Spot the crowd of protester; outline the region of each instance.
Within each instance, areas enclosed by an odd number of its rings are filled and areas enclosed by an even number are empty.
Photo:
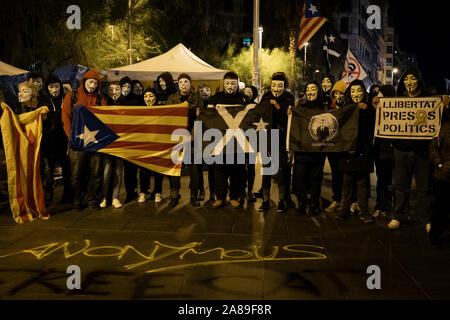
[[[111,203],[114,208],[122,208],[122,201],[129,202],[136,200],[140,203],[150,200],[163,202],[163,181],[166,176],[169,181],[170,195],[169,207],[177,207],[180,197],[180,177],[168,176],[139,166],[123,159],[102,153],[73,150],[69,145],[73,107],[81,104],[87,106],[152,106],[188,102],[188,130],[192,130],[194,122],[205,108],[221,105],[270,105],[272,112],[272,127],[280,132],[279,156],[280,164],[278,172],[272,176],[263,175],[261,189],[254,193],[255,165],[246,160],[246,164],[189,164],[190,205],[197,207],[206,199],[203,171],[207,171],[209,196],[208,203],[215,209],[228,205],[239,210],[245,202],[251,203],[263,198],[258,210],[264,212],[270,209],[271,181],[278,185],[278,214],[295,208],[297,215],[316,216],[322,214],[333,214],[336,219],[342,221],[351,216],[358,216],[363,223],[371,223],[381,217],[389,217],[388,229],[398,229],[412,222],[410,203],[413,176],[415,181],[416,210],[433,244],[440,243],[447,233],[449,207],[445,199],[450,193],[450,125],[448,121],[448,96],[443,96],[444,107],[440,135],[432,140],[402,140],[374,138],[375,116],[380,97],[425,97],[427,93],[419,71],[412,69],[405,72],[396,88],[391,85],[372,85],[368,91],[363,82],[357,79],[348,85],[342,80],[337,81],[327,74],[318,82],[308,82],[296,102],[293,94],[288,89],[288,80],[283,72],[273,73],[270,90],[261,95],[253,85],[239,91],[239,76],[233,72],[226,73],[223,79],[223,89],[213,94],[210,86],[203,82],[194,89],[190,75],[181,73],[175,81],[170,73],[165,72],[158,76],[154,85],[144,89],[142,82],[126,77],[108,84],[106,94],[101,93],[102,77],[93,69],[85,73],[78,88],[67,88],[57,76],[49,75],[45,80],[40,74],[30,73],[28,80],[18,85],[20,108],[14,111],[19,114],[31,111],[40,106],[47,106],[49,111],[43,124],[43,136],[41,142],[41,173],[47,206],[53,202],[55,166],[62,167],[63,194],[60,203],[71,203],[74,210],[82,210],[85,196],[90,208],[96,210],[107,207]],[[289,152],[286,147],[288,118],[294,107],[326,111],[356,104],[359,108],[357,149],[346,152],[321,153],[303,152]],[[330,204],[324,207],[322,201],[323,174],[326,158],[330,166],[332,198]],[[376,173],[376,204],[372,212],[369,205],[370,193],[370,175]],[[120,194],[123,181],[126,195]],[[291,193],[296,196],[297,206],[291,198]],[[149,189],[153,177],[153,190]]]

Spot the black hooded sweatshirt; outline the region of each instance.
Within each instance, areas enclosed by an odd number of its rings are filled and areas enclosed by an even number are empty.
[[[157,77],[156,82],[156,86],[158,94],[157,100],[159,101],[159,104],[166,104],[168,97],[172,94],[176,92],[176,89],[172,75],[168,72],[164,72]],[[166,85],[166,90],[162,90],[161,86],[160,88],[159,80],[161,78],[165,81]]]
[[[56,75],[49,75],[45,82],[43,89],[43,94],[39,100],[38,107],[44,105],[48,107],[49,111],[47,114],[47,119],[43,123],[43,134],[41,144],[41,151],[44,156],[49,153],[55,152],[57,150],[63,151],[67,149],[67,137],[64,132],[62,120],[62,104],[64,97],[62,82]],[[53,97],[48,90],[48,85],[51,83],[59,83],[60,87],[59,96]]]
[[[363,100],[361,102],[367,105],[366,109],[359,109],[358,126],[358,135],[357,146],[354,155],[347,154],[347,158],[358,157],[363,157],[369,161],[373,161],[373,137],[375,121],[375,110],[368,101],[368,95],[364,83],[360,80],[353,80],[349,85],[344,93],[345,97],[345,102],[344,107],[347,105],[355,104],[350,95],[351,87],[355,85],[359,85],[363,88],[364,94]],[[370,172],[374,171],[373,170],[373,165],[369,168],[371,168]]]
[[[413,151],[417,154],[423,157],[428,157],[429,151],[429,147],[430,141],[426,140],[415,140],[400,139],[396,140],[393,140],[393,144],[396,149],[403,151]],[[404,72],[399,81],[397,88],[397,97],[408,97],[404,83],[404,80],[408,74],[413,74],[418,80],[418,94],[414,97],[423,97],[427,95],[424,83],[421,74],[419,70],[415,68],[410,68]]]
[[[306,98],[306,87],[310,84],[314,84],[318,87],[318,91],[317,98],[312,101],[307,100],[305,103],[300,103],[296,106],[300,108],[305,108],[313,110],[320,110],[324,112],[328,110],[327,104],[323,102],[324,97],[320,85],[313,81],[311,81],[306,84],[304,89],[305,95],[305,100]],[[295,152],[295,161],[304,162],[313,162],[318,164],[322,164],[325,158],[325,153],[319,152]]]
[[[287,113],[289,106],[294,107],[295,103],[295,99],[293,95],[288,91],[284,91],[283,94],[276,98],[270,90],[264,94],[260,101],[259,105],[263,105],[268,104],[272,107],[265,110],[272,110],[272,123],[271,127],[274,129],[279,129],[279,139],[280,150],[286,150],[286,139],[287,129],[288,117]],[[273,105],[270,104],[270,100],[275,99],[281,108],[279,110]]]

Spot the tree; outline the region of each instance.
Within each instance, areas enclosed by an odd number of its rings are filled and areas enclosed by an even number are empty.
[[[290,82],[294,77],[291,68],[291,58],[289,53],[283,48],[264,49],[263,47],[261,57],[261,61],[262,69],[261,67],[262,86],[269,89],[272,74],[276,72],[285,72]],[[241,81],[248,85],[251,84],[252,76],[253,45],[250,48],[244,47],[236,54],[234,54],[235,49],[234,45],[230,47],[222,58],[223,61],[222,68],[232,70],[238,74]],[[299,68],[296,62],[295,68]]]

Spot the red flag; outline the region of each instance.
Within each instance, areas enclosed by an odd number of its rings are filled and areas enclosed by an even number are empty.
[[[42,135],[42,113],[48,112],[47,107],[42,107],[34,111],[25,113],[18,116],[14,114],[10,107],[2,103],[3,114],[0,120],[6,159],[8,181],[9,201],[14,220],[18,223],[22,223],[31,221],[37,218],[45,219],[49,219],[50,216],[45,207],[44,194],[40,172],[40,143]]]

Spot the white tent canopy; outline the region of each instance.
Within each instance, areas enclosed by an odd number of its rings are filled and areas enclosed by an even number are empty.
[[[18,68],[8,64],[1,61],[0,62],[0,76],[6,75],[8,76],[17,75],[29,72],[29,71],[21,69]]]
[[[108,81],[117,81],[126,76],[134,79],[143,81],[156,80],[157,76],[164,72],[170,72],[175,80],[181,73],[186,73],[190,76],[192,80],[221,80],[227,71],[213,67],[196,56],[188,49],[184,45],[180,43],[169,51],[156,57],[134,64],[108,70],[107,75]]]

